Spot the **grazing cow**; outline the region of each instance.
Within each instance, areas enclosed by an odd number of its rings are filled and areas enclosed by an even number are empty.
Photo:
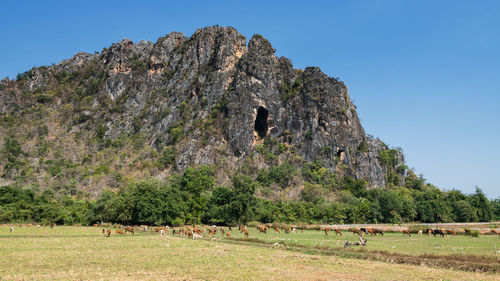
[[[14,227],[13,225],[10,229],[10,232],[13,232],[14,231]]]
[[[324,228],[324,232],[327,237],[328,235],[328,233],[330,229],[328,228]]]
[[[249,237],[249,233],[247,229],[245,232],[245,237],[248,238]]]
[[[262,233],[267,234],[267,226],[263,225],[258,225],[256,228],[258,229],[260,233]]]
[[[402,230],[403,236],[405,235],[409,235],[407,236],[411,237],[411,235],[408,229],[404,229]]]
[[[134,232],[134,228],[132,227],[127,226],[126,228],[125,226],[125,232],[129,232],[133,234],[136,234]]]
[[[280,233],[280,232],[279,228],[275,226],[274,228],[273,226],[274,231],[278,233]]]
[[[125,234],[124,231],[120,230],[115,230],[115,234]]]
[[[337,235],[343,236],[342,235],[342,234],[341,230],[337,229],[334,229],[336,234]]]
[[[214,236],[216,234],[217,230],[218,229],[210,228],[208,230],[210,236]]]
[[[421,231],[420,229],[417,234],[420,235],[424,234],[423,233],[422,229]]]
[[[194,240],[198,240],[202,238],[202,236],[198,234],[194,234],[196,233],[192,234],[192,239]]]
[[[226,238],[230,238],[231,237],[231,233],[229,230],[226,234]]]
[[[111,233],[111,230],[109,229],[108,228],[106,237],[110,237]]]
[[[456,231],[457,230],[452,229],[450,229],[446,230],[447,235],[448,234],[455,235],[457,234]]]
[[[365,233],[368,233],[373,236],[373,235],[377,235],[376,234],[373,228],[366,228],[365,231],[366,229]]]
[[[446,236],[444,235],[444,231],[439,229],[434,229],[432,232],[432,233],[435,238],[437,234],[441,235],[441,237],[442,237]]]
[[[361,232],[368,233],[367,229],[365,228],[360,228],[360,230]]]
[[[354,228],[350,228],[350,230],[353,234],[357,234],[361,236],[361,234],[359,230]]]
[[[193,237],[193,233],[190,229],[187,233],[188,237]]]

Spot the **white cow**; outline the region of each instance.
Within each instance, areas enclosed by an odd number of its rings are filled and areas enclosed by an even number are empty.
[[[202,238],[202,236],[198,234],[194,233],[193,236],[193,240],[198,240]]]

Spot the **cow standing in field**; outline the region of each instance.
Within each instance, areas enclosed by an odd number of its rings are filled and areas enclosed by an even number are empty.
[[[422,229],[421,231],[420,229],[417,234],[420,235],[424,234],[423,233]]]
[[[245,237],[248,238],[249,236],[249,234],[248,230],[245,230]]]
[[[108,228],[106,237],[110,237],[111,233],[111,230],[109,229]]]
[[[446,235],[444,235],[444,231],[439,229],[434,229],[432,232],[432,233],[435,238],[438,233],[439,236],[440,234],[442,238],[443,237]]]
[[[326,236],[328,236],[328,233],[330,229],[328,228],[324,228],[325,237]]]
[[[380,234],[382,237],[384,235],[382,230],[380,229],[374,228],[373,230],[375,234]]]
[[[165,231],[166,230],[162,229],[160,231],[160,236],[165,236]]]
[[[357,234],[361,236],[361,234],[359,230],[354,228],[350,228],[350,230],[353,234]]]
[[[429,237],[431,234],[433,234],[433,230],[431,229],[426,229],[426,232]]]
[[[134,228],[132,227],[126,227],[125,230],[125,232],[131,232],[129,233],[134,234]]]
[[[260,232],[261,233],[267,234],[267,226],[263,225],[259,225],[256,227]]]
[[[10,229],[10,232],[13,232],[14,231],[14,227],[13,225]]]
[[[115,230],[115,234],[123,234],[121,235],[126,234],[121,230]]]
[[[402,230],[403,236],[405,235],[409,235],[407,236],[411,237],[411,235],[408,229],[404,229]]]
[[[447,235],[448,234],[455,235],[457,234],[456,231],[457,230],[452,229],[450,229],[446,230]]]
[[[280,232],[279,228],[275,226],[274,228],[273,226],[274,231],[278,233],[280,233]]]
[[[226,234],[226,238],[230,238],[231,237],[231,233],[229,230]]]
[[[341,230],[337,229],[334,229],[336,234],[337,235],[343,236],[342,235],[342,234]]]
[[[105,229],[103,227],[102,231],[103,235],[105,233]]]

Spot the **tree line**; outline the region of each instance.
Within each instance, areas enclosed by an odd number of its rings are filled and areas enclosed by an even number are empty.
[[[478,187],[473,194],[464,194],[458,190],[442,191],[431,185],[418,185],[417,189],[410,186],[367,189],[365,181],[346,178],[337,192],[335,201],[329,202],[320,197],[312,197],[302,201],[273,201],[256,197],[255,192],[261,183],[249,176],[238,174],[232,177],[232,184],[228,186],[216,186],[210,167],[203,166],[198,168],[189,168],[182,174],[174,176],[165,181],[145,180],[128,184],[116,190],[105,189],[96,200],[91,200],[82,196],[72,196],[57,194],[48,187],[42,191],[12,185],[0,187],[0,222],[30,222],[68,224],[91,224],[101,222],[108,222],[133,225],[145,224],[154,225],[179,225],[203,223],[207,224],[234,225],[252,221],[294,223],[381,223],[426,222],[430,223],[447,222],[471,222],[500,220],[500,199],[489,200]]]

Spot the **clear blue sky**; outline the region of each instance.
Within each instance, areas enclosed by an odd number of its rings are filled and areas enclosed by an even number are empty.
[[[291,58],[295,67],[318,66],[330,76],[339,77],[347,84],[367,133],[379,137],[389,145],[401,147],[405,153],[408,166],[423,174],[428,181],[446,190],[456,188],[470,194],[476,184],[492,199],[500,196],[500,1],[408,1],[308,1],[190,1],[123,1],[8,1],[2,2],[0,58],[0,77],[8,76],[12,78],[34,66],[48,65],[69,57],[80,51],[93,53],[123,38],[155,41],[160,36],[177,30],[190,36],[197,28],[211,25],[234,26],[249,39],[253,33],[260,33],[270,41],[277,50],[277,55]]]

